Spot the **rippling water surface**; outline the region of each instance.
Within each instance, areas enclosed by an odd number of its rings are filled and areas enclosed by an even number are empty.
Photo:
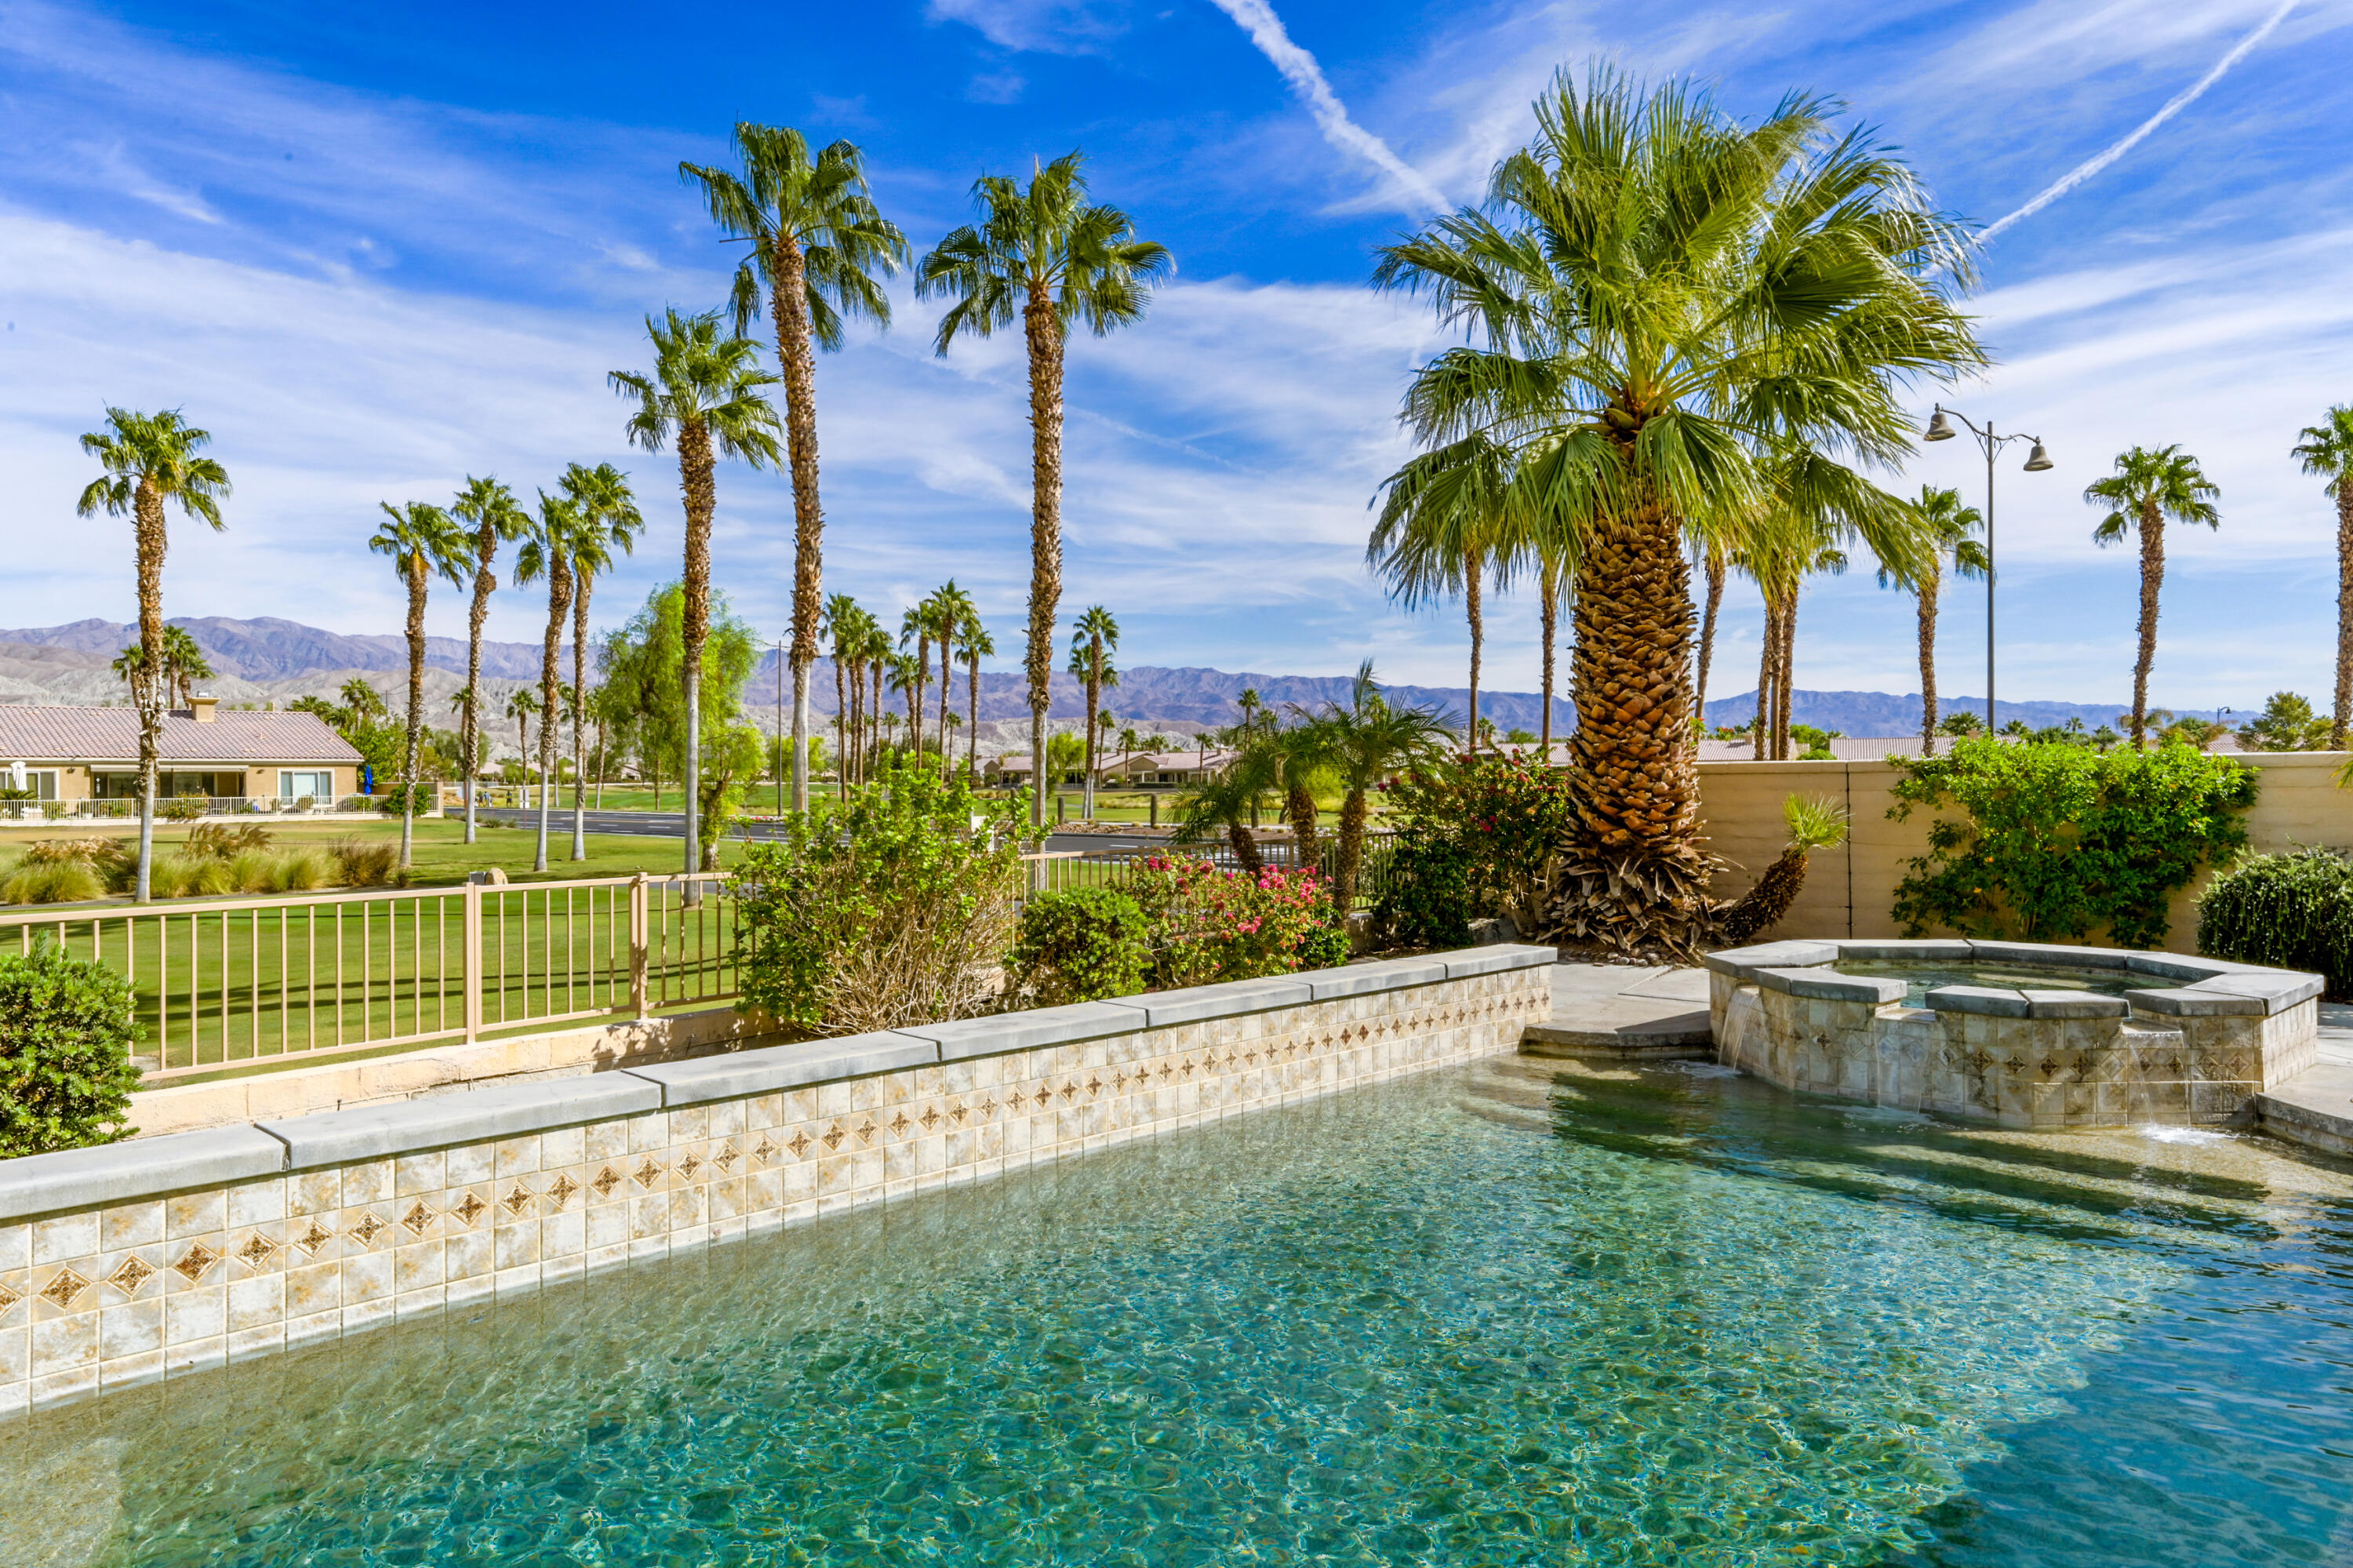
[[[21,1561],[120,1564],[2271,1564],[2353,1563],[2353,1182],[2337,1167],[2248,1139],[1996,1134],[1810,1101],[1705,1072],[1588,1073],[1514,1061],[1462,1068],[1101,1155],[56,1413],[14,1431]]]

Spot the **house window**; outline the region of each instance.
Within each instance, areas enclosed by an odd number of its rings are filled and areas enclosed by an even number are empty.
[[[292,800],[308,795],[315,801],[330,801],[333,796],[333,775],[332,770],[280,770],[279,777],[279,796],[281,800]]]
[[[24,769],[19,788],[30,790],[33,799],[44,801],[58,800],[58,771],[55,769]]]

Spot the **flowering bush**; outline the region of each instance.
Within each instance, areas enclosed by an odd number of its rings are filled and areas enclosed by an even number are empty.
[[[1138,863],[1127,889],[1151,922],[1154,935],[1154,985],[1173,988],[1334,967],[1346,961],[1350,946],[1327,883],[1311,868],[1263,867],[1257,874],[1220,869],[1197,857],[1155,854]]]
[[[1577,820],[1567,779],[1528,757],[1485,754],[1414,770],[1400,779],[1388,793],[1390,819],[1398,823],[1396,845],[1374,918],[1376,927],[1400,946],[1438,948],[1467,942],[1471,919],[1509,913],[1525,932],[1541,925],[1541,903],[1549,881],[1548,863]]]

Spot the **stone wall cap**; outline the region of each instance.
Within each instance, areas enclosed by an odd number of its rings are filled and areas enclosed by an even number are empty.
[[[1497,944],[1433,955],[1443,959],[1446,966],[1446,976],[1449,980],[1553,965],[1558,959],[1556,948],[1524,944]]]
[[[287,1169],[286,1145],[250,1126],[239,1125],[0,1160],[0,1223],[65,1210],[88,1210],[185,1191],[279,1174]]]
[[[1112,1005],[1131,1009],[1142,1014],[1146,1026],[1156,1028],[1309,1004],[1316,996],[1312,985],[1296,976],[1281,976],[1173,990],[1108,1000]]]
[[[2327,980],[2319,975],[2287,970],[2234,971],[2201,980],[2188,988],[2196,992],[2256,999],[2264,1002],[2266,1013],[2276,1013],[2325,994]]]
[[[2135,1012],[2177,1017],[2265,1016],[2269,1010],[2263,999],[2191,988],[2137,990],[2126,998]]]
[[[934,1041],[887,1031],[807,1041],[676,1062],[630,1067],[626,1072],[660,1086],[664,1107],[680,1107],[731,1098],[744,1098],[816,1083],[862,1076],[939,1062],[939,1048]]]
[[[1803,998],[1865,1003],[1873,1007],[1903,1000],[1907,989],[1905,982],[1898,978],[1858,977],[1841,974],[1833,969],[1809,968],[1757,968],[1751,975],[1759,986]]]
[[[2127,1016],[2132,1009],[2126,997],[2078,991],[2028,989],[2021,991],[2029,1002],[2029,1016],[2040,1019],[2082,1019]]]
[[[2142,956],[2131,950],[2061,944],[1971,939],[1968,944],[1975,957],[1991,961],[2052,965],[2078,968],[2123,969],[2131,967],[2131,959]]]
[[[2030,1017],[2030,1001],[2023,991],[2009,989],[1966,986],[1931,988],[1926,994],[1925,1002],[1933,1011],[2020,1018]]]
[[[936,1044],[941,1061],[952,1061],[1138,1032],[1147,1026],[1141,1009],[1105,1001],[1092,1001],[944,1022],[909,1025],[896,1032]]]
[[[286,1146],[288,1170],[299,1171],[512,1137],[662,1108],[662,1086],[630,1073],[618,1071],[490,1087],[253,1124]]]
[[[1826,941],[1785,940],[1702,954],[1702,961],[1710,970],[1753,980],[1755,970],[1764,968],[1799,968],[1834,963],[1840,956],[1839,945]]]
[[[1873,938],[1870,939],[1840,939],[1835,943],[1841,959],[1869,960],[1926,959],[1968,960],[1974,951],[1968,939],[1894,938]]]
[[[1330,969],[1304,972],[1289,978],[1308,983],[1314,1000],[1322,1001],[1440,982],[1447,979],[1447,966],[1442,958],[1408,958],[1350,965]]]

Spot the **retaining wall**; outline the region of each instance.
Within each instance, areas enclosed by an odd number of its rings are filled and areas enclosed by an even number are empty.
[[[15,1412],[208,1367],[752,1233],[812,1216],[1515,1048],[1525,1026],[1550,1015],[1550,948],[1500,947],[710,1056],[0,1161],[0,1412]]]
[[[1704,831],[1715,853],[1734,863],[1718,875],[1715,892],[1726,899],[1746,891],[1779,853],[1786,841],[1781,802],[1790,794],[1831,796],[1850,808],[1852,832],[1846,847],[1811,855],[1804,886],[1788,916],[1764,936],[1793,938],[1891,938],[1905,935],[1889,912],[1907,860],[1926,853],[1932,812],[1917,810],[1904,822],[1886,818],[1898,769],[1883,760],[1834,760],[1813,762],[1715,762],[1698,765]],[[2269,852],[2317,844],[2353,848],[2353,791],[2336,788],[2333,774],[2348,760],[2345,753],[2239,754],[2263,775],[2257,802],[2245,818],[2252,847]],[[2185,952],[2195,945],[2195,898],[2211,876],[2211,868],[2171,898],[2168,946]],[[1892,751],[1916,754],[1915,741],[1889,741]]]

